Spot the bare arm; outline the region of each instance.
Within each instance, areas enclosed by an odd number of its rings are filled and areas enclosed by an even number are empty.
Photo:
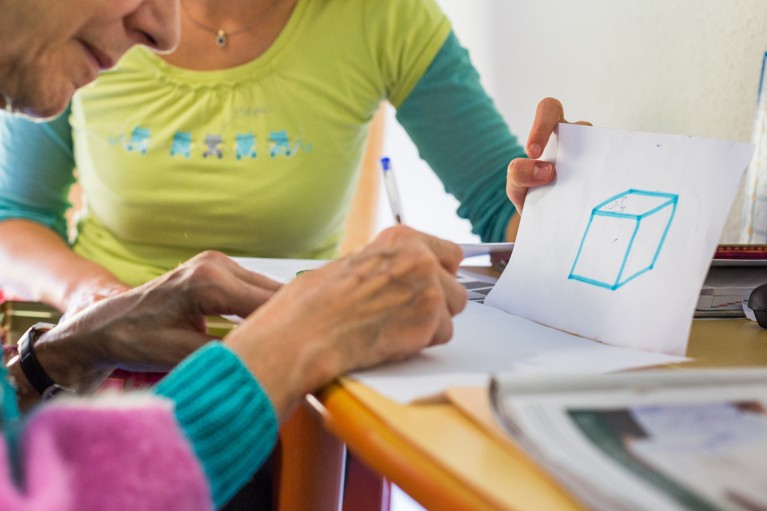
[[[0,286],[31,300],[44,302],[62,311],[81,308],[103,297],[127,290],[129,287],[105,268],[78,255],[54,232],[46,227],[28,220],[15,219],[0,222]]]

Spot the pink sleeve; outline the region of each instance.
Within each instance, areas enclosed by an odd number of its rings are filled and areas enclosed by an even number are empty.
[[[213,506],[207,482],[202,468],[175,421],[170,401],[147,395],[112,396],[86,400],[66,400],[48,404],[32,415],[21,434],[19,441],[19,481],[15,482],[11,473],[7,442],[0,442],[0,509],[7,511],[92,511],[175,510],[212,510]]]

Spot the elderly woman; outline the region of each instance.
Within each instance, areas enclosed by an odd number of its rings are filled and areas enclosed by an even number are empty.
[[[286,287],[240,268],[222,254],[209,252],[196,257],[168,274],[114,298],[103,300],[56,327],[35,325],[20,342],[21,356],[0,370],[3,439],[0,443],[0,510],[44,509],[55,510],[213,509],[223,504],[252,475],[274,444],[279,420],[306,394],[347,371],[415,353],[430,344],[446,342],[452,334],[451,317],[463,308],[466,294],[453,277],[462,256],[456,246],[402,227],[386,231],[363,251],[306,275]],[[74,90],[94,79],[100,70],[111,66],[134,43],[160,50],[172,49],[177,37],[177,5],[169,0],[0,0],[0,106],[31,117],[53,116],[66,106]],[[55,399],[24,415],[18,413],[43,397],[91,389],[115,366],[168,368],[184,357],[184,361],[150,392],[130,395]],[[221,342],[211,340],[204,334],[205,315],[229,313],[245,316],[258,309]]]

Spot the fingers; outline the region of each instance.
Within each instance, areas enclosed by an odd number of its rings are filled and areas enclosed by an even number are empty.
[[[437,259],[442,267],[451,274],[455,276],[463,258],[463,254],[459,246],[453,243],[415,230],[406,226],[400,225],[396,225],[381,232],[369,246],[372,248],[382,247],[391,250],[398,248],[420,244],[426,247]]]
[[[522,212],[527,193],[530,187],[543,185],[551,182],[555,175],[554,166],[550,163],[536,160],[542,156],[551,136],[559,122],[565,122],[563,106],[559,101],[553,98],[545,98],[538,105],[534,122],[527,141],[526,150],[530,159],[520,158],[514,160],[508,165],[506,193],[518,212]]]
[[[539,186],[549,183],[554,179],[556,172],[553,164],[547,162],[528,159],[519,158],[511,161],[507,170],[507,185],[506,189],[507,195],[518,211],[522,211],[527,193],[530,187]]]
[[[268,291],[275,292],[281,288],[283,284],[272,279],[264,275],[248,270],[230,259],[229,261],[232,272],[235,276],[246,284],[252,286]]]
[[[517,210],[521,213],[529,187],[545,185],[549,183],[555,178],[555,169],[552,163],[540,161],[534,161],[541,158],[553,132],[559,123],[567,123],[561,102],[553,98],[544,98],[538,105],[534,122],[527,141],[526,150],[530,159],[519,158],[512,161],[507,170],[507,195]],[[590,122],[580,121],[574,124],[591,126]]]
[[[557,99],[551,98],[544,98],[538,105],[535,118],[527,142],[526,149],[529,157],[533,159],[537,159],[541,157],[550,137],[559,122],[565,122],[563,106]]]
[[[185,280],[192,293],[186,298],[196,300],[200,311],[206,315],[233,314],[245,317],[269,300],[283,285],[267,277],[248,270],[242,267],[226,255],[215,251],[206,251],[194,257],[179,268],[179,280]]]
[[[451,242],[437,238],[404,226],[395,226],[383,232],[382,237],[389,236],[393,237],[392,244],[400,250],[407,249],[425,251],[424,267],[417,270],[425,274],[435,270],[436,280],[433,285],[438,285],[442,291],[444,301],[450,316],[454,316],[465,308],[466,298],[466,290],[456,281],[455,276],[463,258],[463,253],[459,246]],[[408,275],[409,278],[416,279],[420,275]],[[437,264],[432,266],[432,256]],[[410,259],[416,255],[409,255]]]
[[[444,297],[450,317],[457,315],[465,308],[467,301],[467,290],[456,280],[455,275],[443,270],[439,272],[439,276],[440,286],[444,293]]]
[[[467,303],[467,291],[453,276],[444,271],[440,273],[440,282],[444,295],[443,301],[448,305],[438,309],[437,326],[435,332],[429,344],[431,346],[445,343],[452,339],[454,331],[453,318],[464,309]]]
[[[393,303],[389,304],[390,317],[387,321],[394,325],[409,325],[422,333],[417,343],[407,346],[402,346],[407,354],[412,354],[425,346],[447,342],[453,335],[452,318],[463,310],[467,301],[467,291],[455,278],[455,272],[462,257],[460,249],[453,244],[411,230],[398,239],[400,243],[389,256],[387,273],[392,277],[387,286],[400,285],[407,293],[400,296],[399,310]],[[393,336],[402,336],[401,331]]]

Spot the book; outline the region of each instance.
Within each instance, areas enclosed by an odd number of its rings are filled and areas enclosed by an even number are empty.
[[[719,245],[707,274],[701,290],[695,312],[695,317],[745,317],[743,302],[747,301],[754,288],[767,282],[767,245]]]
[[[601,510],[767,510],[767,369],[713,369],[677,371],[648,371],[588,377],[569,377],[523,378],[517,375],[497,375],[491,383],[490,396],[496,419],[510,436],[577,499],[590,508]]]

